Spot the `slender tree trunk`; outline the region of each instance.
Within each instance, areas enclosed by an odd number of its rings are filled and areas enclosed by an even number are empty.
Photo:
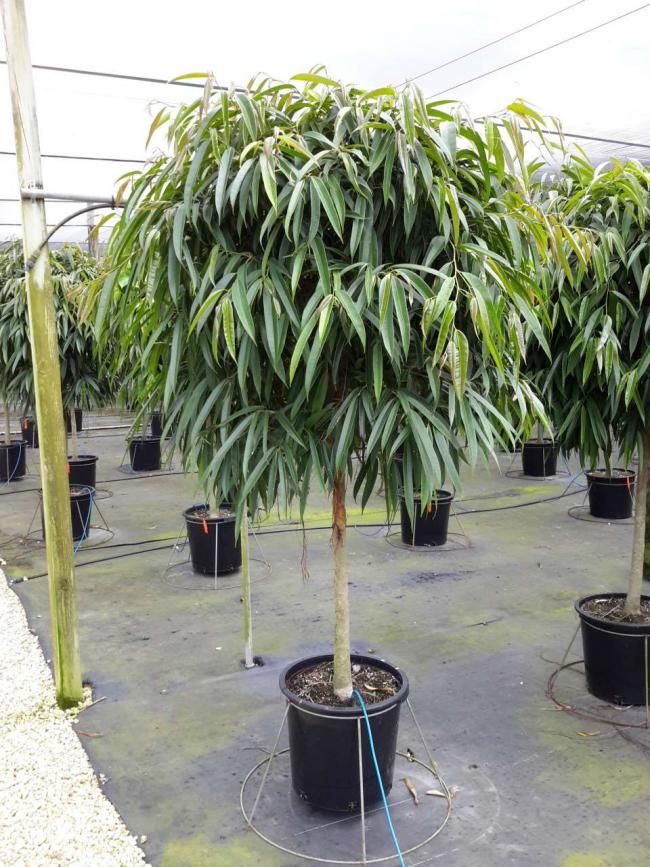
[[[141,439],[144,440],[147,435],[147,430],[149,423],[150,418],[149,413],[144,413],[142,420],[141,435]]]
[[[342,700],[349,700],[352,696],[352,679],[350,655],[351,651],[350,642],[349,596],[346,557],[346,507],[345,503],[346,485],[345,474],[338,472],[335,479],[332,504],[333,514],[332,541],[335,569],[335,627],[334,650],[334,677],[333,686],[335,695]]]
[[[650,444],[650,433],[644,432],[642,439],[642,446],[639,456],[639,473],[636,488],[636,506],[635,510],[631,566],[630,570],[625,610],[627,614],[640,614],[640,602],[644,565],[647,495],[649,472]]]
[[[245,668],[249,669],[255,666],[253,655],[252,626],[251,597],[248,543],[248,521],[246,515],[242,520],[240,534],[240,542],[242,562],[242,592],[243,614],[244,648],[244,660]]]
[[[537,432],[537,442],[541,444],[543,441],[543,432],[542,425],[540,421],[537,421],[537,426],[536,424]]]
[[[71,438],[71,456],[73,460],[77,460],[78,456],[78,441],[76,421],[76,415],[73,409],[69,411]]]
[[[5,400],[4,405],[5,426],[4,429],[4,440],[7,445],[10,445],[11,441],[10,422],[10,411],[9,404],[7,400]]]
[[[606,451],[604,454],[604,459],[606,475],[611,478],[612,476],[612,458],[611,451]]]

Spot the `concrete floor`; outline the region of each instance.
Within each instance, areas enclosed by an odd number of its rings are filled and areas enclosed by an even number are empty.
[[[410,551],[375,528],[351,527],[348,540],[354,650],[371,650],[407,671],[415,711],[447,785],[457,787],[449,824],[434,841],[405,858],[406,865],[443,863],[447,867],[639,867],[650,863],[648,731],[631,729],[627,741],[611,726],[559,711],[544,694],[547,679],[576,629],[573,600],[587,593],[624,588],[632,527],[574,520],[566,509],[582,502],[584,494],[527,507],[463,516],[445,550]],[[219,579],[216,591],[211,580],[193,575],[178,552],[168,574],[169,548],[84,566],[77,573],[80,640],[83,669],[101,702],[80,715],[79,734],[97,771],[107,776],[104,789],[134,834],[147,836],[144,848],[151,863],[165,867],[293,867],[305,862],[271,848],[245,827],[238,805],[242,778],[271,748],[285,708],[276,683],[280,670],[294,658],[329,651],[332,628],[332,570],[327,531],[308,532],[309,582],[300,577],[301,534],[271,535],[265,525],[252,543],[255,647],[265,666],[244,672],[238,575]],[[177,536],[182,527],[181,510],[199,499],[194,476],[132,477],[117,469],[124,456],[124,431],[106,432],[81,441],[81,452],[99,454],[98,486],[113,493],[98,503],[115,536],[109,544]],[[332,821],[334,817],[310,812],[289,792],[286,756],[272,770],[257,815],[261,830],[288,847],[342,862],[359,856],[360,820]],[[431,833],[444,814],[445,800],[424,794],[439,787],[419,766],[398,759],[391,801],[398,835],[404,849]],[[44,551],[15,541],[24,534],[38,502],[38,479],[27,478],[0,491],[0,533],[0,550],[12,578],[43,572]],[[512,506],[562,493],[569,479],[532,481],[504,475],[511,459],[503,456],[500,470],[464,472],[465,489],[460,509]],[[50,652],[46,579],[14,584],[49,659]],[[586,694],[581,673],[568,671],[557,680],[560,699],[620,721],[641,722],[641,711],[609,711]],[[379,811],[368,817],[368,857],[392,854],[383,816]],[[404,708],[398,748],[427,761],[413,724]],[[146,549],[142,546],[79,551],[78,563]],[[309,525],[328,525],[327,499],[316,494],[310,504]],[[379,497],[363,517],[351,509],[350,524],[382,522]],[[416,808],[401,778],[407,776],[422,800]],[[261,776],[256,775],[246,795],[249,809]],[[30,471],[37,472],[36,453],[29,453]],[[580,657],[579,637],[569,658]]]

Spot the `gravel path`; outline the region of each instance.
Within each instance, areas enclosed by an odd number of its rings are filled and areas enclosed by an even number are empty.
[[[53,681],[35,636],[30,633],[22,606],[6,583],[4,573],[0,569],[0,867],[142,867],[145,863],[144,856],[114,808],[103,793],[68,716],[56,706]]]

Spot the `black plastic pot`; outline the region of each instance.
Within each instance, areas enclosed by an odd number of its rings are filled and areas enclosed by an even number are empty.
[[[559,444],[549,439],[545,439],[541,442],[535,441],[526,442],[523,446],[522,453],[522,467],[524,475],[535,477],[544,477],[555,476],[557,469],[557,458],[559,451]]]
[[[163,424],[162,414],[159,412],[154,412],[151,416],[151,420],[150,424],[152,436],[160,438],[162,436]]]
[[[83,412],[81,409],[75,408],[74,411],[77,432],[82,431],[83,416]],[[69,409],[65,413],[66,427],[67,435],[71,434],[71,418]]]
[[[11,441],[10,445],[4,444],[0,444],[0,482],[6,482],[15,480],[24,477],[26,471],[25,464],[25,456],[26,444],[22,441]]]
[[[35,420],[31,417],[24,417],[21,421],[21,426],[23,435],[23,439],[28,447],[39,448],[38,429]]]
[[[279,686],[289,703],[288,723],[292,784],[297,795],[314,807],[337,812],[354,812],[360,808],[358,736],[360,719],[365,808],[382,799],[371,754],[365,721],[361,709],[356,702],[348,707],[330,707],[302,700],[287,687],[287,680],[299,671],[333,659],[331,654],[306,658],[290,665],[280,674]],[[408,679],[404,674],[383,660],[361,655],[351,655],[352,662],[367,664],[390,671],[401,684],[399,691],[390,698],[367,707],[378,764],[386,795],[391,790],[396,750],[400,707],[409,694]]]
[[[415,511],[413,527],[404,499],[400,501],[401,521],[401,534],[402,542],[407,545],[424,546],[440,546],[445,544],[447,540],[450,511],[453,496],[450,492],[443,490],[438,490],[435,497],[422,514],[421,509],[420,498],[416,498],[414,505]]]
[[[75,459],[68,456],[68,470],[69,482],[71,486],[86,486],[94,489],[96,486],[96,468],[98,457],[93,455],[80,455]]]
[[[72,528],[72,539],[75,543],[88,537],[90,530],[94,489],[87,487],[76,486],[70,488],[70,501]],[[43,536],[45,540],[45,528],[42,516]]]
[[[635,472],[617,468],[614,476],[601,475],[606,471],[602,470],[586,473],[590,511],[591,516],[609,520],[625,519],[632,517],[635,487]]]
[[[156,471],[161,469],[161,453],[160,438],[151,436],[150,437],[138,438],[132,440],[129,445],[130,460],[132,469],[137,472],[152,471]]]
[[[209,517],[209,507],[205,504],[196,504],[183,512],[187,530],[192,564],[194,571],[202,574],[214,576],[216,571],[217,575],[225,574],[239,569],[241,565],[241,554],[240,541],[235,535],[235,516],[221,517]],[[227,508],[225,503],[221,508]]]
[[[594,616],[584,611],[582,606],[591,599],[622,599],[626,594],[618,593],[604,593],[581,598],[575,605],[581,624],[584,663],[588,690],[596,697],[609,703],[623,705],[645,705],[648,698],[646,694],[646,684],[650,678],[650,671],[646,672],[646,659],[650,659],[650,624],[615,623]],[[645,601],[650,597],[644,596]]]

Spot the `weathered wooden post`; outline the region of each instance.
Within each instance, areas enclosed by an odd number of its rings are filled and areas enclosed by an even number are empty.
[[[78,647],[75,583],[69,488],[66,466],[67,446],[63,414],[59,358],[53,290],[46,236],[45,202],[43,198],[29,198],[21,195],[24,254],[27,272],[27,293],[42,477],[44,521],[46,540],[54,669],[57,698],[60,707],[70,707],[82,699],[82,682]],[[24,0],[2,0],[2,8],[16,147],[18,177],[21,190],[43,190],[40,148]]]

